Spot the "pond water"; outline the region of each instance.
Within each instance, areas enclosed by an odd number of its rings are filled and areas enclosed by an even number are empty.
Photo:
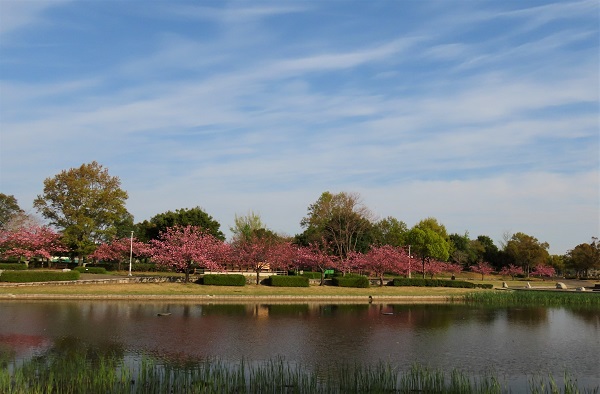
[[[406,370],[417,363],[449,371],[455,368],[477,374],[492,372],[511,387],[522,387],[533,374],[561,378],[566,371],[576,378],[582,388],[600,387],[600,310],[535,307],[477,307],[461,304],[424,305],[420,304],[204,304],[200,303],[109,301],[0,301],[0,347],[8,348],[22,361],[66,343],[77,343],[99,348],[118,348],[131,360],[147,355],[163,359],[207,359],[264,361],[280,357],[288,361],[306,366],[333,366],[340,362],[370,364],[385,361]]]

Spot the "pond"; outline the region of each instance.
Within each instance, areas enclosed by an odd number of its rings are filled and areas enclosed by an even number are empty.
[[[214,358],[237,361],[243,358],[252,362],[264,361],[280,357],[307,367],[330,367],[340,363],[374,364],[383,361],[407,370],[416,363],[444,370],[457,369],[475,374],[493,373],[510,388],[526,387],[531,376],[544,375],[560,378],[567,372],[577,379],[578,386],[585,388],[600,387],[600,310],[553,307],[479,307],[463,304],[326,304],[319,303],[279,304],[250,304],[110,301],[0,301],[0,347],[11,350],[18,360],[26,360],[55,348],[80,344],[98,348],[118,348],[130,360],[150,356],[165,360],[204,360]]]

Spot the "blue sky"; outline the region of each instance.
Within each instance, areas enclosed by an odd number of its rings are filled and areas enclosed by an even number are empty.
[[[44,180],[66,169],[96,160],[119,178],[129,194],[128,209],[139,222],[164,211],[201,206],[227,230],[236,215],[256,211],[270,229],[292,235],[301,231],[299,223],[308,208],[325,190],[357,192],[378,217],[392,216],[411,225],[433,215],[452,232],[489,236],[499,244],[505,234],[524,232],[550,244],[550,252],[560,254],[600,234],[599,129],[599,3],[595,1],[213,1],[84,1],[0,1],[0,192],[15,195],[23,209],[31,209],[33,199],[42,192]]]

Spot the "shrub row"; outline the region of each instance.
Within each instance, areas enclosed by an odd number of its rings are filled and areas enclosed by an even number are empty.
[[[67,281],[79,279],[80,273],[79,271],[68,271],[64,272],[60,271],[4,271],[0,276],[0,281],[17,283],[22,282],[35,282],[58,281]]]
[[[352,275],[347,275],[345,276],[334,276],[332,282],[334,286],[345,287],[364,288],[368,288],[370,285],[369,280],[366,276]]]
[[[132,272],[167,272],[171,270],[167,267],[159,266],[153,263],[132,263]],[[86,267],[99,267],[103,268],[107,271],[118,271],[118,263],[102,262],[104,263],[90,263],[86,264]],[[121,270],[129,270],[129,263],[121,263]]]
[[[304,276],[292,276],[274,275],[269,277],[268,285],[272,286],[277,287],[309,287],[309,278]]]
[[[228,286],[245,286],[246,282],[245,276],[240,274],[206,274],[200,279],[200,283],[205,285]]]
[[[478,288],[489,289],[493,288],[493,284],[480,284],[471,282],[463,281],[440,279],[433,279],[411,278],[395,278],[391,284],[394,286],[404,286],[427,287],[442,287],[465,288]]]
[[[0,270],[27,270],[28,268],[26,264],[22,263],[0,263]]]
[[[300,275],[309,279],[320,279],[321,277],[321,272],[306,272],[306,271],[304,272]]]
[[[77,267],[73,269],[81,273],[100,274],[106,274],[107,272],[105,268],[103,267],[89,267],[85,266],[87,267]]]

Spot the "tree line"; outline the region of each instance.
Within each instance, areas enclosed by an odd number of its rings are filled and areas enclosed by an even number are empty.
[[[94,259],[121,261],[126,253],[133,254],[134,244],[136,258],[146,258],[182,269],[188,274],[193,265],[220,268],[224,266],[248,266],[258,273],[267,267],[289,268],[302,265],[322,270],[334,268],[343,272],[367,270],[381,277],[384,272],[397,272],[409,276],[414,272],[433,275],[441,269],[451,272],[468,268],[480,273],[496,271],[514,276],[548,273],[550,269],[563,273],[569,271],[579,276],[589,276],[591,271],[600,269],[600,243],[595,237],[589,242],[579,244],[562,256],[548,254],[549,244],[522,232],[506,235],[499,248],[489,236],[482,235],[472,238],[468,234],[448,233],[445,226],[432,217],[426,218],[409,228],[406,223],[393,217],[377,219],[371,210],[365,206],[359,194],[349,192],[331,193],[327,191],[308,207],[306,216],[300,220],[302,232],[293,236],[278,234],[267,227],[259,215],[253,212],[235,217],[231,232],[234,236],[227,242],[218,222],[200,207],[178,209],[158,214],[137,224],[125,205],[128,195],[121,187],[120,179],[109,174],[108,170],[96,161],[66,170],[44,181],[43,193],[34,200],[34,207],[49,224],[43,224],[22,209],[14,196],[0,193],[0,253],[2,257],[28,260],[34,258],[48,259],[52,256],[67,255],[81,262]],[[168,259],[165,250],[185,243],[186,238],[194,246],[189,249],[202,249],[211,253],[177,257],[173,251]]]

